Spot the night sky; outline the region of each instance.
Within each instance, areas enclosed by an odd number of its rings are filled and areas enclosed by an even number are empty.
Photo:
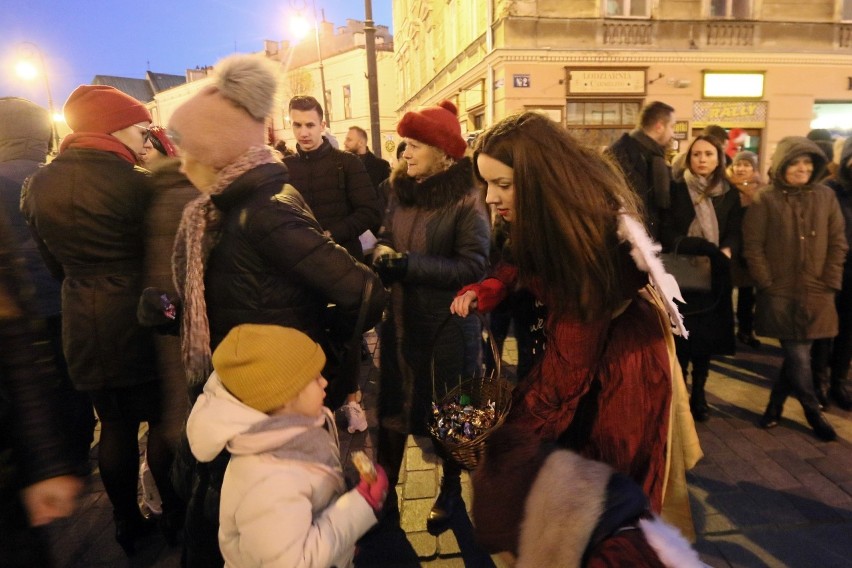
[[[213,64],[222,57],[235,52],[255,52],[263,49],[263,40],[291,40],[288,16],[303,7],[310,16],[311,0],[154,0],[137,2],[93,0],[1,0],[0,10],[0,96],[21,96],[46,106],[47,100],[45,85],[41,77],[31,81],[21,80],[14,72],[15,61],[29,49],[23,42],[36,43],[44,56],[55,107],[58,112],[71,91],[79,85],[89,83],[95,75],[112,75],[144,79],[146,70],[183,75],[186,69]],[[364,20],[364,3],[359,0],[315,0],[317,11],[337,27],[344,26],[347,19]],[[373,20],[392,29],[391,0],[372,0]]]

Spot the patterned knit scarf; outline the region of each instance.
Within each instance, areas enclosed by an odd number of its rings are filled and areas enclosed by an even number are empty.
[[[255,146],[220,171],[215,183],[201,196],[192,201],[185,207],[175,241],[172,260],[174,283],[182,302],[181,338],[183,363],[189,386],[195,386],[205,381],[212,370],[209,323],[206,306],[204,281],[207,263],[210,253],[218,241],[222,213],[213,203],[210,196],[221,194],[238,178],[247,172],[261,165],[280,161],[272,148],[265,146]]]
[[[718,223],[712,198],[721,195],[725,192],[725,186],[721,181],[710,188],[708,178],[696,175],[687,169],[684,173],[684,178],[695,209],[695,217],[688,230],[688,236],[695,236],[703,238],[718,246],[720,237]]]

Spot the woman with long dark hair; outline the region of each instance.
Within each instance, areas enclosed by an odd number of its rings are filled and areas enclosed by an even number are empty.
[[[526,112],[504,119],[480,136],[474,151],[476,176],[488,187],[486,201],[509,223],[514,264],[500,264],[484,282],[461,289],[450,310],[465,316],[473,305],[486,312],[517,286],[527,287],[547,308],[544,354],[516,388],[506,425],[521,429],[532,442],[557,443],[590,458],[608,463],[643,486],[654,512],[662,510],[666,475],[667,452],[684,441],[679,436],[692,433],[692,448],[697,448],[693,425],[674,397],[672,324],[682,333],[676,308],[665,299],[675,294],[656,254],[658,250],[643,229],[637,213],[636,199],[617,167],[592,149],[582,145],[559,125],[541,114]],[[478,536],[491,551],[514,550],[529,480],[519,482],[478,474],[474,477],[474,512]],[[698,455],[683,457],[671,461],[691,467]],[[650,285],[656,282],[663,297]],[[685,417],[685,430],[679,426]]]
[[[686,154],[686,170],[671,183],[671,207],[663,213],[661,221],[661,239],[664,249],[680,254],[704,256],[710,258],[712,287],[710,291],[681,290],[686,305],[682,309],[690,338],[676,338],[677,354],[685,378],[690,364],[692,364],[690,408],[696,421],[707,421],[709,410],[705,395],[705,385],[708,377],[710,360],[713,355],[734,354],[735,348],[730,257],[739,254],[741,243],[741,226],[743,214],[739,193],[728,182],[725,173],[724,151],[715,138],[701,134],[690,145]]]

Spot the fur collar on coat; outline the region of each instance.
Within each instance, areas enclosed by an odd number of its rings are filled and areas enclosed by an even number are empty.
[[[469,157],[464,157],[446,170],[429,177],[420,183],[402,171],[395,172],[391,179],[392,186],[397,195],[401,205],[409,207],[415,207],[434,210],[449,206],[463,199],[471,190],[474,184],[472,162]]]

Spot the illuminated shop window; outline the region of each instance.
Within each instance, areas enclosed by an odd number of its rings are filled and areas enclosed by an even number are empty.
[[[627,17],[646,18],[650,17],[650,10],[651,0],[605,0],[605,14],[609,17]]]
[[[764,89],[764,73],[760,72],[704,72],[703,93],[703,98],[753,98],[758,99],[763,97]]]
[[[568,102],[566,108],[566,126],[613,126],[631,128],[637,124],[640,106],[640,102],[626,101],[588,101],[584,102]]]

